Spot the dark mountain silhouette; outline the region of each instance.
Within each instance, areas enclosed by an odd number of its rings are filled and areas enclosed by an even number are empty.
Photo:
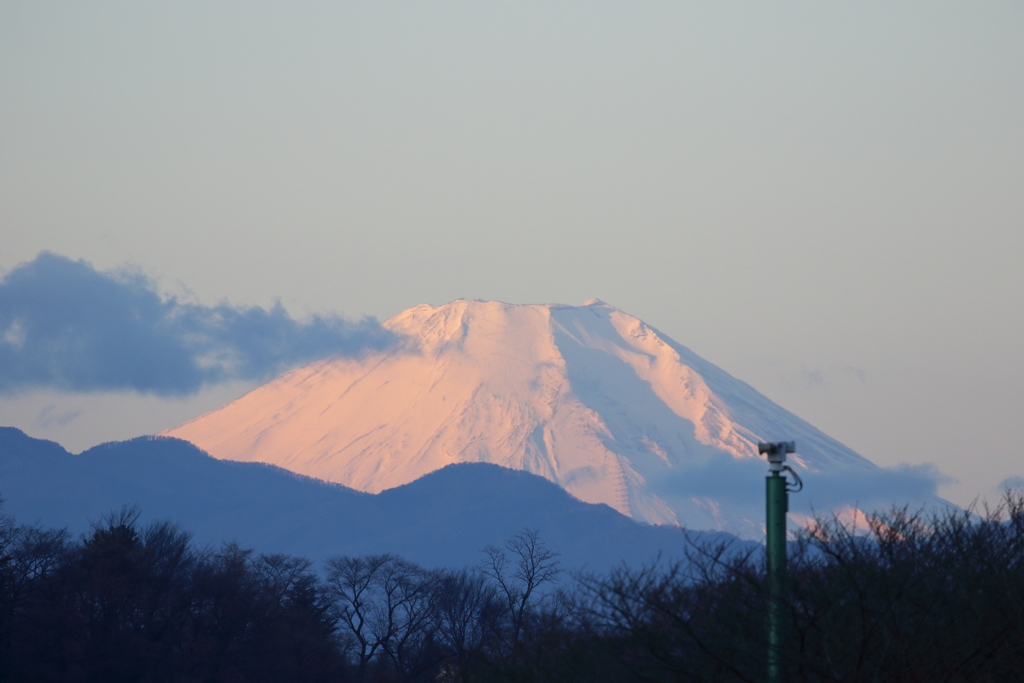
[[[540,476],[483,463],[453,464],[408,484],[373,495],[306,477],[269,465],[216,460],[187,442],[172,438],[146,437],[100,445],[75,456],[53,442],[34,439],[15,428],[0,428],[0,494],[4,499],[3,511],[25,524],[67,528],[74,533],[86,532],[91,524],[124,505],[138,505],[143,520],[168,519],[193,533],[199,543],[235,542],[260,552],[299,555],[317,561],[336,554],[358,555],[391,552],[428,566],[458,566],[478,563],[484,546],[499,543],[525,528],[537,529],[548,546],[560,553],[563,566],[601,571],[624,562],[639,564],[659,556],[681,556],[688,540],[678,528],[636,523],[607,506],[583,503]],[[719,532],[688,532],[692,538],[713,541],[734,538]]]

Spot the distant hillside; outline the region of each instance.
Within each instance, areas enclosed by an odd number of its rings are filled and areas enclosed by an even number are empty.
[[[200,544],[234,541],[262,552],[278,552],[321,560],[329,555],[392,552],[427,566],[457,566],[477,563],[483,546],[499,543],[524,528],[538,529],[546,545],[558,551],[565,567],[603,570],[623,562],[638,564],[660,555],[680,556],[687,542],[679,528],[638,524],[608,507],[580,502],[551,482],[531,474],[482,463],[451,465],[409,484],[374,495],[304,477],[273,466],[216,460],[185,441],[154,436],[100,445],[75,456],[55,443],[34,439],[13,428],[0,428],[0,494],[4,499],[3,511],[23,523],[66,528],[77,534],[109,512],[124,505],[139,505],[145,520],[168,518],[193,533]],[[717,532],[692,533],[701,539],[733,539]]]

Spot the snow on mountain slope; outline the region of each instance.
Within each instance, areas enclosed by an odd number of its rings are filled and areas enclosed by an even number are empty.
[[[873,477],[879,468],[634,317],[598,300],[580,306],[526,305],[460,300],[437,307],[421,304],[386,321],[385,326],[405,338],[403,346],[358,357],[330,357],[292,371],[224,407],[163,433],[190,441],[219,459],[270,463],[300,473],[373,493],[405,484],[454,462],[488,462],[545,476],[585,502],[601,503],[648,523],[720,529],[758,537],[764,469],[756,448],[758,440],[796,439],[799,453],[793,463],[805,473],[854,472]]]

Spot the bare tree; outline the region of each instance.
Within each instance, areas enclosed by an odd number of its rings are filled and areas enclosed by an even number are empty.
[[[335,557],[328,560],[328,585],[334,601],[334,613],[351,643],[356,660],[358,681],[364,680],[369,663],[377,656],[384,656],[404,675],[414,666],[415,655],[427,634],[431,632],[435,616],[433,583],[436,577],[417,565],[390,554],[362,557]]]
[[[436,592],[434,588],[439,574],[426,571],[415,564],[403,560],[383,566],[379,579],[379,594],[382,600],[379,612],[378,636],[382,644],[382,650],[397,670],[407,677],[412,677],[427,664],[430,657],[424,650],[436,627]]]
[[[505,611],[503,600],[499,600],[497,588],[480,573],[464,569],[458,571],[450,570],[440,575],[435,586],[437,619],[437,641],[454,661],[448,668],[453,680],[466,680],[468,667],[474,661],[483,659],[489,638],[496,630],[495,625]]]
[[[479,564],[479,571],[494,581],[506,606],[511,628],[509,643],[514,650],[518,646],[528,611],[542,586],[557,581],[561,569],[556,559],[558,555],[539,540],[538,530],[525,529],[506,541],[503,548],[488,546],[483,551],[487,557]]]
[[[376,574],[386,563],[399,560],[394,556],[385,554],[365,557],[335,557],[328,560],[328,586],[331,591],[335,606],[335,614],[342,626],[356,658],[357,670],[357,681],[365,680],[366,668],[381,646],[375,625],[377,607],[375,602]]]

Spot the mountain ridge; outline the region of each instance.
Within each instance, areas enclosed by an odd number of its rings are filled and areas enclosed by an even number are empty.
[[[329,556],[394,553],[427,566],[464,566],[477,564],[486,545],[498,545],[525,528],[535,529],[568,569],[606,570],[625,562],[642,563],[659,557],[681,557],[688,541],[678,529],[640,524],[607,507],[580,502],[555,484],[530,473],[484,463],[462,463],[439,470],[402,487],[372,494],[313,479],[270,465],[216,460],[186,441],[163,437],[141,437],[123,442],[108,442],[74,455],[55,443],[35,439],[14,428],[0,428],[0,494],[5,500],[1,511],[24,523],[67,528],[73,533],[84,533],[99,519],[125,505],[139,505],[145,521],[160,519],[173,521],[192,533],[201,545],[234,541],[263,553],[283,553],[321,561]],[[693,532],[688,538],[741,543],[730,535]]]
[[[762,513],[756,501],[765,465],[756,448],[759,441],[796,440],[799,449],[790,462],[807,481],[817,476],[837,481],[794,502],[794,518],[807,522],[813,510],[856,505],[872,487],[862,485],[853,498],[835,485],[843,477],[859,480],[893,479],[889,474],[648,324],[598,299],[581,306],[555,304],[522,305],[461,299],[441,306],[416,305],[383,323],[403,341],[397,347],[353,357],[335,355],[289,372],[231,403],[161,434],[189,440],[219,459],[266,462],[365,491],[378,492],[410,482],[454,462],[488,462],[541,475],[588,503],[603,503],[639,521],[727,531],[759,539]],[[723,498],[711,495],[723,473],[736,479],[736,491]],[[915,480],[913,494],[923,502],[935,489],[920,497],[922,482]]]

